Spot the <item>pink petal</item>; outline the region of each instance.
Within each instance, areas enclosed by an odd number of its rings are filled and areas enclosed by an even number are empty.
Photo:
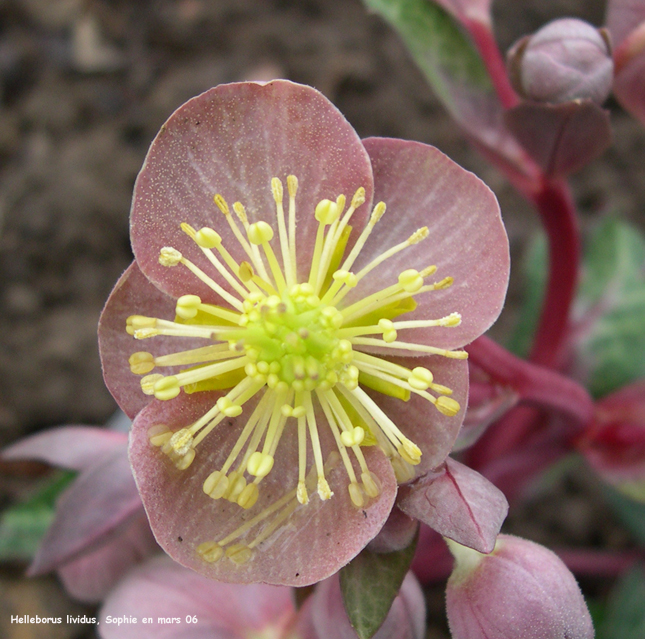
[[[166,557],[158,557],[135,569],[110,595],[101,609],[99,631],[103,639],[244,639],[251,636],[263,636],[263,632],[272,632],[271,636],[279,636],[295,612],[290,589],[259,584],[245,585],[219,583],[182,567]],[[139,623],[119,625],[107,623],[108,617],[136,617]],[[159,617],[180,620],[174,623],[158,624]],[[152,618],[152,623],[143,623],[143,618]],[[189,623],[196,616],[197,622]]]
[[[614,83],[613,90],[615,95],[623,107],[636,117],[643,123],[645,123],[645,54],[641,52],[626,59],[626,60],[614,77]],[[645,31],[641,27],[639,36],[641,41],[645,35]]]
[[[103,545],[60,567],[58,572],[67,591],[75,598],[82,601],[93,603],[103,600],[108,593],[132,567],[159,550],[152,534],[145,514],[142,510],[139,515],[133,517],[119,535],[111,538]]]
[[[462,323],[456,327],[436,327],[402,330],[398,339],[419,342],[449,349],[463,346],[482,334],[495,321],[503,306],[509,275],[509,255],[508,242],[495,196],[482,181],[453,162],[435,148],[418,143],[391,139],[371,138],[363,141],[372,161],[375,180],[375,201],[383,200],[389,209],[377,225],[354,269],[358,270],[384,251],[404,240],[422,226],[428,226],[430,237],[388,259],[365,278],[347,298],[348,303],[396,282],[399,273],[410,268],[420,270],[431,265],[437,265],[437,272],[427,282],[439,281],[448,276],[454,277],[454,284],[446,289],[424,293],[415,298],[418,305],[415,311],[405,315],[404,319],[436,319],[458,311],[462,316]]]
[[[430,474],[411,485],[401,488],[398,505],[408,515],[420,520],[444,536],[483,553],[490,553],[495,545],[495,540],[508,511],[508,504],[503,494],[492,484],[477,472],[460,463],[448,458],[444,469],[438,473]]]
[[[298,214],[297,238],[300,249],[297,253],[302,278],[311,261],[310,249],[317,225],[312,212],[322,198],[334,200],[341,192],[350,200],[360,186],[366,189],[367,201],[358,211],[353,225],[358,225],[369,212],[372,190],[370,163],[357,135],[337,109],[315,89],[277,79],[266,84],[244,83],[221,85],[187,102],[174,113],[162,128],[152,145],[135,187],[131,221],[131,236],[137,262],[153,283],[174,296],[196,294],[207,300],[217,302],[219,297],[180,266],[171,269],[160,266],[158,260],[160,248],[172,246],[209,272],[214,271],[196,245],[179,228],[180,223],[187,222],[195,228],[212,227],[223,237],[223,244],[238,261],[248,260],[212,198],[219,192],[231,205],[238,200],[245,206],[250,223],[262,219],[272,225],[277,238],[275,203],[269,186],[275,176],[282,180],[287,203],[286,175],[295,174],[299,181],[296,203]],[[279,260],[278,242],[274,241]]]
[[[119,528],[141,509],[141,504],[125,452],[125,442],[121,447],[108,453],[98,462],[84,471],[60,497],[57,506],[55,519],[46,534],[29,571],[32,575],[45,573],[75,558],[81,553],[92,549],[94,545],[104,543],[110,535],[119,533]]]
[[[249,512],[225,500],[213,500],[203,492],[203,483],[210,473],[221,468],[254,406],[254,400],[247,402],[242,419],[230,419],[212,431],[198,448],[194,463],[185,471],[179,471],[160,450],[151,446],[147,434],[150,427],[162,423],[174,430],[192,423],[212,407],[217,398],[217,394],[204,392],[190,397],[182,395],[169,402],[154,401],[138,415],[133,425],[130,454],[138,487],[157,540],[167,553],[182,564],[214,579],[244,583],[256,581],[284,585],[306,585],[325,579],[351,560],[381,529],[393,505],[396,489],[396,483],[390,463],[378,449],[364,449],[369,468],[380,478],[382,493],[361,511],[352,506],[347,489],[347,475],[340,461],[327,475],[334,497],[323,503],[311,489],[308,505],[298,505],[285,524],[255,549],[253,558],[239,566],[225,556],[216,563],[205,563],[195,550],[202,543],[221,540],[296,486],[298,474],[298,444],[294,428],[286,431],[280,442],[272,472],[260,483],[260,499]],[[273,520],[270,516],[257,527],[243,534],[236,542],[250,543]],[[324,459],[332,449],[329,431],[319,421]],[[308,461],[314,458],[309,450]]]
[[[6,460],[31,459],[42,461],[51,465],[74,470],[82,471],[92,466],[107,453],[119,449],[124,450],[127,443],[127,434],[101,428],[85,426],[66,426],[41,432],[23,439],[6,448],[2,452],[2,458]]]
[[[106,303],[99,322],[99,347],[105,382],[112,395],[125,413],[132,418],[150,401],[150,397],[143,394],[140,384],[141,377],[132,373],[129,366],[128,359],[131,354],[138,351],[151,351],[158,356],[204,345],[203,341],[196,345],[190,340],[160,336],[146,340],[135,340],[133,336],[126,333],[126,319],[132,315],[141,315],[173,320],[175,316],[175,300],[160,291],[147,280],[134,261],[119,279]]]
[[[314,632],[311,639],[356,639],[356,633],[350,624],[342,599],[338,575],[334,576],[317,585],[310,607],[304,607],[299,616],[309,616]],[[422,591],[412,573],[408,573],[384,623],[374,635],[374,639],[422,639],[425,635],[425,604]]]
[[[442,464],[450,452],[458,436],[468,402],[468,369],[466,360],[449,359],[439,356],[427,356],[419,358],[387,358],[394,362],[410,368],[421,366],[428,368],[433,373],[435,382],[446,386],[453,390],[451,397],[460,403],[461,409],[455,416],[449,417],[439,412],[425,399],[413,393],[407,402],[372,391],[368,392],[379,406],[399,428],[403,434],[415,443],[422,451],[421,463],[416,467],[417,476]]]

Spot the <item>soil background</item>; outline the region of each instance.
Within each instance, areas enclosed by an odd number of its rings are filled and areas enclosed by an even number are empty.
[[[128,215],[133,184],[151,140],[172,111],[189,98],[219,83],[280,77],[315,86],[339,107],[361,136],[394,136],[433,144],[488,183],[498,195],[511,240],[513,271],[508,307],[492,333],[501,340],[512,324],[521,289],[519,265],[527,242],[539,226],[535,214],[495,170],[470,147],[431,92],[397,36],[376,16],[372,15],[356,0],[0,0],[0,446],[42,428],[68,423],[103,424],[117,408],[103,384],[96,343],[96,321],[113,284],[132,258],[128,235]],[[585,226],[608,214],[619,213],[642,227],[645,196],[645,130],[610,100],[616,142],[609,151],[573,179],[573,186]],[[611,521],[595,497],[596,488],[588,477],[575,476],[538,498],[538,506],[514,513],[515,529],[544,543],[553,540],[581,544],[623,545],[619,530],[599,528],[598,520]],[[597,0],[497,0],[494,4],[496,32],[503,49],[551,19],[572,15],[602,25],[605,3]],[[52,580],[24,582],[16,578],[21,566],[0,573],[0,592],[31,601],[52,599],[43,589],[58,588]],[[429,591],[430,638],[447,638],[441,587]],[[24,489],[20,481],[9,473],[4,479],[0,495],[5,505]],[[83,629],[68,627],[60,637],[78,636]],[[607,584],[584,584],[592,593],[602,592]]]

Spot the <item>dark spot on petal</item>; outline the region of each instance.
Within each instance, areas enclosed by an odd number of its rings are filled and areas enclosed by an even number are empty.
[[[367,514],[365,510],[362,510],[362,514],[363,513],[365,519],[367,519],[368,515],[367,517]]]
[[[299,573],[297,573],[296,572],[295,577],[299,577]]]
[[[180,536],[177,538],[178,542],[183,542],[183,538]]]

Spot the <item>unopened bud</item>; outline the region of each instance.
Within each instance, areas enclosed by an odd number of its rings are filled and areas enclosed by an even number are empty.
[[[513,536],[499,535],[494,551],[486,555],[451,541],[447,542],[457,562],[446,589],[446,605],[452,639],[545,639],[593,639],[594,633],[591,619],[579,587],[570,571],[553,552],[535,543]]]
[[[608,33],[578,19],[566,18],[550,22],[534,34],[520,39],[510,50],[507,57],[508,72],[513,86],[522,97],[537,102],[555,104],[577,100],[589,99],[601,105],[610,93],[613,79],[613,64]]]

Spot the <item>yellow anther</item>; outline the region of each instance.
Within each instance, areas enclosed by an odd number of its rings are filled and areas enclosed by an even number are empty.
[[[139,315],[134,315],[127,318],[126,323],[126,331],[128,327],[134,331],[139,329],[148,328],[156,328],[158,319]]]
[[[317,491],[320,499],[324,501],[330,499],[334,494],[331,490],[329,485],[327,481],[324,477],[319,477],[317,485]]]
[[[227,549],[225,554],[230,560],[239,565],[247,562],[252,556],[252,550],[248,546],[241,544],[236,544],[231,546]]]
[[[297,406],[293,408],[292,413],[292,417],[297,418],[303,417],[306,413],[306,410],[304,406]]]
[[[372,212],[370,219],[370,224],[374,225],[380,220],[386,211],[386,204],[381,201],[376,204]]]
[[[224,215],[229,215],[230,213],[228,205],[225,199],[220,194],[216,194],[213,199],[215,203],[220,210]]]
[[[148,437],[151,444],[156,447],[160,447],[169,441],[173,434],[173,433],[166,425],[158,424],[148,429]]]
[[[348,447],[356,446],[361,444],[365,436],[365,432],[363,428],[359,426],[357,426],[352,429],[345,431],[341,433],[341,440],[344,445]]]
[[[332,275],[333,279],[341,282],[347,286],[348,288],[352,288],[356,286],[358,282],[358,280],[355,274],[351,272],[343,270],[339,270]],[[332,306],[327,308],[333,308]]]
[[[383,339],[386,343],[390,343],[396,341],[397,337],[397,332],[391,320],[385,319],[384,318],[379,320],[378,324],[379,328],[383,331]]]
[[[362,508],[365,504],[365,499],[362,491],[360,485],[352,481],[348,486],[348,491],[350,495],[351,500],[354,506],[358,508]]]
[[[229,474],[229,490],[225,493],[224,498],[236,504],[238,498],[246,487],[247,483],[243,475],[236,471],[234,471]]]
[[[217,407],[221,413],[229,417],[235,417],[241,414],[243,411],[243,407],[233,402],[227,397],[220,397],[217,401]]]
[[[203,491],[213,499],[221,499],[229,489],[229,479],[222,471],[218,470],[211,473],[204,482],[203,487]]]
[[[423,227],[414,232],[407,240],[410,245],[414,245],[418,243],[424,239],[428,237],[429,233],[428,227]]]
[[[182,222],[180,225],[181,230],[192,239],[195,240],[196,232],[194,228],[186,222]]]
[[[167,377],[163,377],[156,382],[153,387],[153,394],[157,399],[165,401],[172,399],[178,396],[181,390],[177,378],[174,376],[169,376]]]
[[[256,503],[259,496],[259,491],[258,486],[254,483],[250,483],[244,487],[237,499],[237,504],[244,509],[248,510],[250,508]]]
[[[435,265],[431,265],[429,266],[424,268],[420,273],[420,275],[424,278],[429,277],[429,276],[434,274],[437,270],[437,266]]]
[[[298,189],[298,181],[297,177],[293,175],[289,175],[287,178],[287,186],[290,197],[295,197]]]
[[[398,280],[399,284],[406,292],[413,293],[417,292],[423,285],[423,277],[419,273],[419,272],[413,269],[409,269],[404,271],[399,275]]]
[[[307,489],[304,481],[299,481],[297,488],[296,495],[298,500],[300,504],[308,504],[309,500]]]
[[[197,547],[196,552],[203,560],[209,563],[216,563],[224,554],[224,549],[216,542],[204,542]]]
[[[398,484],[403,484],[411,481],[415,478],[416,472],[415,474],[414,466],[407,462],[399,456],[395,456],[390,459]]]
[[[452,327],[457,326],[461,324],[461,315],[458,313],[451,313],[450,315],[442,319],[442,325],[448,327]]]
[[[404,438],[402,441],[402,446],[411,459],[416,460],[410,463],[416,464],[419,463],[420,457],[421,459],[422,452],[418,446],[408,439]]]
[[[327,225],[331,224],[338,219],[340,213],[338,204],[327,199],[323,199],[316,205],[315,212],[315,218],[322,224]]]
[[[159,262],[162,266],[169,267],[173,267],[179,264],[182,258],[182,254],[177,250],[171,247],[163,247],[160,251]]]
[[[353,208],[357,208],[361,206],[365,202],[366,196],[365,190],[363,187],[359,187],[356,191],[351,201],[351,205]]]
[[[271,179],[271,188],[274,199],[277,204],[281,204],[283,200],[283,187],[282,183],[279,178],[275,177]]]
[[[195,241],[199,247],[211,249],[220,245],[222,239],[220,235],[215,231],[212,228],[204,227],[195,234]]]
[[[435,406],[441,413],[447,416],[451,417],[455,415],[459,412],[460,408],[460,404],[455,400],[449,397],[444,396],[440,396],[436,401]]]
[[[184,428],[177,431],[173,434],[169,441],[169,448],[178,455],[185,455],[192,448],[193,438],[189,430]]]
[[[142,375],[150,372],[155,367],[153,354],[147,352],[134,352],[129,358],[130,369],[132,373]]]
[[[378,497],[381,491],[379,478],[374,473],[370,472],[363,472],[361,475],[361,479],[363,483],[363,487],[367,495],[372,498]]]
[[[454,281],[453,277],[449,276],[438,282],[433,284],[433,288],[437,290],[444,289],[448,288],[453,285]]]
[[[194,460],[196,453],[195,449],[191,449],[178,459],[177,458],[174,462],[178,470],[185,470],[191,465]]]
[[[249,240],[252,244],[259,245],[266,242],[270,242],[274,235],[273,230],[269,224],[263,221],[259,221],[249,226],[248,233]]]
[[[417,390],[425,390],[433,383],[433,376],[432,372],[425,368],[421,367],[417,367],[412,370],[412,375],[408,378],[408,382],[411,387]]]
[[[240,202],[235,202],[233,205],[233,209],[240,220],[245,226],[248,222],[248,218],[244,206]]]
[[[249,281],[253,278],[255,274],[251,265],[251,264],[246,261],[240,262],[239,272],[239,276],[241,280],[245,283]]]
[[[193,319],[197,314],[199,305],[201,304],[201,297],[194,295],[183,295],[177,299],[176,308],[176,314],[183,319]]]
[[[156,383],[164,378],[164,376],[160,374],[152,374],[146,376],[141,379],[140,383],[142,391],[145,395],[153,395],[155,391],[154,392],[154,387]]]
[[[134,330],[133,334],[134,338],[139,340],[141,339],[145,339],[157,336],[161,334],[160,330],[153,328],[143,328]]]
[[[252,475],[258,477],[264,477],[270,473],[274,463],[274,458],[267,454],[257,451],[250,456],[247,465],[247,472]]]

